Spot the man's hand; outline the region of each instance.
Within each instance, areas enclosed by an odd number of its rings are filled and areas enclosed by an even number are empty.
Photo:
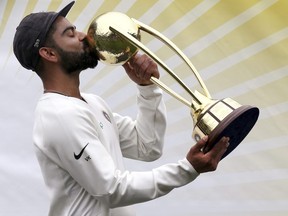
[[[206,135],[204,138],[203,138],[199,141],[191,148],[186,157],[187,159],[198,173],[202,173],[216,170],[218,164],[229,145],[229,138],[225,137],[221,137],[223,138],[208,152],[204,154],[202,150],[207,142],[208,138]]]
[[[138,84],[139,85],[149,85],[153,83],[150,80],[151,76],[158,78],[160,77],[157,65],[152,59],[145,54],[141,55],[140,54],[136,54],[127,62],[123,65],[123,66],[131,80]]]

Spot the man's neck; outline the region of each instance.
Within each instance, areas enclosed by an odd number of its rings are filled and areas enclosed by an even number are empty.
[[[80,83],[79,78],[79,73],[68,74],[62,73],[54,73],[52,72],[49,76],[41,80],[43,81],[44,92],[52,92],[62,94],[66,96],[82,99],[79,88]]]

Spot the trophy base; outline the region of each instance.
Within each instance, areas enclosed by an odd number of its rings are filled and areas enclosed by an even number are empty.
[[[212,149],[215,144],[224,136],[229,137],[230,139],[228,148],[224,154],[221,159],[222,159],[232,152],[241,142],[248,134],[255,124],[258,118],[259,114],[259,110],[257,107],[253,107],[248,105],[245,105],[238,108],[224,118],[210,134],[206,145],[203,150],[205,153]]]

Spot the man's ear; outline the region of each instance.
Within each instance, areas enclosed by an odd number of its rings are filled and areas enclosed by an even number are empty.
[[[39,50],[39,55],[44,59],[51,62],[56,62],[58,61],[58,57],[57,56],[54,49],[47,47],[41,47]]]

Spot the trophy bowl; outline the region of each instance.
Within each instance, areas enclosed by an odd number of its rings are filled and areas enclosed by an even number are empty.
[[[91,23],[88,29],[88,34],[89,41],[93,41],[93,45],[97,50],[100,61],[106,64],[113,65],[122,65],[132,57],[138,50],[138,48],[130,43],[126,40],[121,37],[117,34],[110,30],[111,26],[125,29],[126,32],[140,41],[140,31],[137,24],[131,20],[131,18],[124,14],[119,12],[107,12],[95,18]]]

